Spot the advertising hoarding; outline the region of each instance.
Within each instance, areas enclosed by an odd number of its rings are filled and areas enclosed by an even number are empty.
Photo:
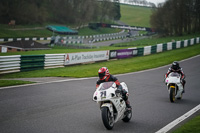
[[[111,59],[115,59],[118,58],[116,59],[129,58],[135,56],[137,56],[138,52],[139,51],[135,48],[133,49],[128,49],[114,50],[110,50],[110,54],[109,58]]]
[[[95,51],[93,52],[89,52],[73,53],[69,53],[65,54],[65,65],[68,65],[77,64],[90,62],[99,61],[108,60],[109,58],[109,51]]]

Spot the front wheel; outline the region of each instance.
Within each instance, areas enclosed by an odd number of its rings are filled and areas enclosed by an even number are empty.
[[[106,107],[104,107],[101,109],[102,113],[102,118],[104,126],[109,130],[111,130],[113,128],[114,124],[114,118],[112,117],[110,112],[108,108]]]
[[[173,103],[175,100],[175,88],[171,87],[170,88],[170,95],[169,93],[170,101]]]

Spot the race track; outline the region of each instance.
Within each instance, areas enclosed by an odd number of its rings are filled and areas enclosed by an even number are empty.
[[[196,106],[200,104],[200,90],[199,86],[200,66],[200,56],[180,62],[186,75],[186,92],[183,96],[183,99],[172,103],[169,100],[167,88],[163,82],[164,75],[170,66],[167,66],[156,69],[139,72],[120,75],[116,75],[120,82],[124,81],[128,86],[130,95],[129,99],[133,109],[133,117],[129,123],[125,123],[121,121],[115,124],[114,129],[111,131],[106,130],[101,119],[101,113],[97,104],[92,101],[92,96],[95,89],[95,85],[97,77],[79,80],[41,84],[35,85],[2,89],[0,87],[0,132],[3,133],[106,133],[110,132],[121,133],[154,133],[166,125],[187,112]]]

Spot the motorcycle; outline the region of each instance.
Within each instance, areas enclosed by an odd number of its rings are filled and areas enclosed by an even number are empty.
[[[94,93],[93,98],[93,100],[99,104],[100,106],[102,118],[103,123],[105,127],[109,130],[111,130],[116,122],[120,120],[122,120],[125,122],[129,122],[132,116],[132,110],[128,110],[126,107],[126,103],[125,102],[122,98],[122,93],[118,91],[116,86],[115,82],[103,82],[105,83],[101,83]],[[121,84],[124,90],[125,89],[128,93],[128,90],[127,85],[123,82]]]
[[[170,100],[172,103],[175,102],[176,99],[182,99],[183,91],[183,86],[181,82],[181,75],[179,73],[173,72],[172,73],[171,72],[165,80],[165,82],[167,86],[167,88],[169,92],[169,96]]]

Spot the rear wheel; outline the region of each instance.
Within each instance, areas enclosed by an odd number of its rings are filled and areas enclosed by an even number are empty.
[[[114,124],[114,118],[112,117],[110,112],[108,108],[106,107],[104,107],[101,109],[102,113],[102,118],[104,126],[109,130],[111,130],[113,128]]]
[[[175,100],[175,88],[171,87],[170,88],[170,95],[169,93],[170,101],[173,103]]]

